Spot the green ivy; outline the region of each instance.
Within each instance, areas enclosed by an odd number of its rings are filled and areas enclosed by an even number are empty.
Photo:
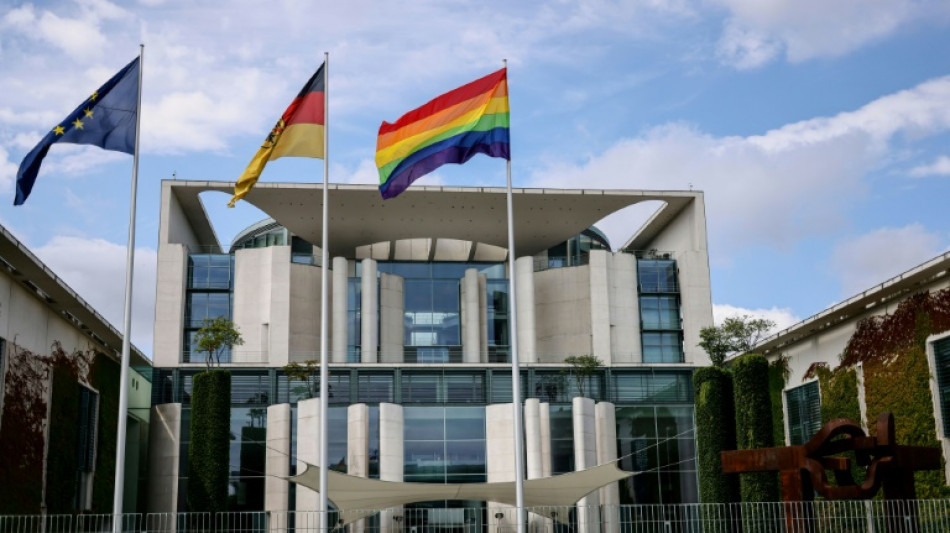
[[[789,371],[789,358],[786,356],[781,356],[769,364],[769,394],[771,402],[773,442],[777,445],[783,445],[785,441],[785,431],[782,395],[788,379]]]
[[[77,407],[79,403],[79,383],[70,368],[63,366],[55,366],[52,370],[52,385],[47,460],[47,479],[46,502],[48,511],[53,514],[71,513],[76,511],[78,456],[77,444],[79,435],[77,419]]]
[[[720,452],[724,450],[732,450],[736,448],[735,418],[733,405],[732,376],[728,371],[718,367],[699,368],[694,374],[693,379],[695,393],[697,453],[700,485],[700,501],[704,503],[729,503],[738,501],[739,493],[737,475],[723,475]]]
[[[93,481],[93,490],[92,511],[98,513],[112,513],[115,484],[116,437],[118,428],[119,386],[121,367],[117,361],[103,354],[96,354],[90,369],[89,382],[99,393],[99,415],[97,433],[97,454],[95,467],[96,471]]]
[[[769,387],[769,363],[765,357],[757,354],[748,354],[735,359],[731,367],[734,374],[734,393],[737,449],[745,450],[770,447],[774,446],[772,416],[772,408]],[[743,502],[762,502],[779,501],[777,473],[772,472],[740,474],[740,494]]]
[[[818,378],[819,382],[821,404],[820,408],[822,424],[825,424],[835,419],[844,418],[860,423],[861,419],[860,405],[858,398],[858,382],[856,369],[841,367],[831,370],[824,365],[814,367],[813,374]],[[850,459],[851,463],[851,475],[855,482],[860,485],[865,480],[865,469],[856,463],[856,456],[852,451],[841,455]]]
[[[193,383],[188,464],[189,468],[188,491],[189,512],[221,512],[227,509],[229,465],[230,419],[230,398],[231,376],[228,370],[211,370],[194,375]]]

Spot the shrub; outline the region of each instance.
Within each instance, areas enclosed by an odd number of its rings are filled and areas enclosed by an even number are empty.
[[[769,390],[769,363],[763,355],[749,354],[738,358],[733,362],[736,436],[738,449],[747,450],[774,446],[772,418],[772,408]],[[743,502],[760,502],[777,501],[779,496],[778,492],[777,473],[772,472],[740,474],[740,494]]]
[[[697,452],[700,487],[700,501],[704,503],[728,503],[739,501],[738,476],[723,474],[720,451],[736,449],[735,419],[733,401],[732,378],[730,373],[718,367],[709,367],[696,370],[693,379],[695,393]]]
[[[228,370],[211,370],[194,375],[192,398],[192,407],[190,429],[188,488],[189,512],[219,512],[226,511],[229,477],[230,411],[230,396],[231,376]]]

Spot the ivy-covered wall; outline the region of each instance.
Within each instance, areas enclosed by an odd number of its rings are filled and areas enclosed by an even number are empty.
[[[788,359],[786,356],[780,356],[776,360],[769,363],[769,394],[771,403],[773,434],[773,441],[776,446],[784,445],[785,441],[785,430],[783,406],[783,392],[788,379],[789,370]]]
[[[723,475],[720,455],[720,451],[736,449],[735,417],[734,413],[732,375],[727,371],[718,367],[707,367],[696,370],[693,377],[695,395],[697,451],[700,487],[700,502],[705,503],[728,503],[738,501],[739,495],[738,475]]]
[[[71,513],[76,511],[78,453],[77,446],[79,434],[78,422],[79,384],[77,378],[69,367],[57,366],[52,371],[52,388],[48,445],[46,502],[49,512],[53,514]]]
[[[97,354],[90,369],[89,378],[90,385],[99,392],[99,413],[97,435],[97,453],[93,483],[93,492],[92,511],[96,513],[112,513],[115,482],[116,439],[118,427],[119,385],[121,368],[119,363],[111,358],[102,354]]]
[[[823,364],[816,364],[806,373],[805,378],[818,377],[821,402],[821,420],[823,425],[834,419],[845,418],[861,424],[860,404],[858,397],[858,382],[857,369],[841,367],[832,370]],[[865,476],[865,469],[856,463],[856,458],[853,452],[842,455],[851,459],[851,476],[857,484],[863,483]]]
[[[892,412],[895,418],[897,441],[902,444],[937,447],[933,402],[930,391],[930,371],[925,352],[925,341],[928,335],[950,330],[950,288],[933,293],[923,292],[902,301],[892,315],[870,317],[860,322],[843,355],[842,366],[848,368],[862,362],[868,427],[871,434],[875,433],[875,422],[881,412]],[[917,496],[921,498],[950,497],[950,490],[945,486],[942,469],[915,473]]]
[[[773,437],[772,408],[769,387],[769,363],[764,356],[756,354],[747,354],[736,359],[731,366],[734,376],[737,449],[744,450],[769,447],[774,445]],[[740,474],[740,494],[743,502],[759,502],[778,501],[779,497],[777,472],[761,472]]]
[[[195,374],[193,383],[190,431],[190,443],[188,451],[188,510],[192,512],[220,512],[227,510],[229,464],[230,422],[230,398],[231,376],[229,371],[217,369]]]

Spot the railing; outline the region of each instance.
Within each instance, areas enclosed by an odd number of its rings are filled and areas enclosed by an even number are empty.
[[[706,533],[941,533],[950,531],[950,500],[911,500],[907,501],[836,501],[723,504],[628,505],[589,507],[533,507],[528,509],[526,530],[530,533]],[[460,508],[398,508],[330,514],[331,530],[352,533],[505,533],[517,531],[516,512],[511,506]],[[239,532],[255,533],[319,531],[320,512],[290,512],[163,513],[121,515],[121,531],[129,533]],[[113,515],[0,515],[0,533],[105,533],[113,531]]]

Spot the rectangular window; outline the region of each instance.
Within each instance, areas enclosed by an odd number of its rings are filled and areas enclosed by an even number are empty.
[[[643,363],[679,363],[683,361],[683,353],[681,333],[677,332],[643,332],[642,337]]]
[[[653,295],[649,296],[640,296],[641,328],[644,330],[677,330],[681,329],[679,297],[675,295]]]
[[[785,391],[786,399],[787,417],[789,429],[789,440],[791,445],[801,445],[808,441],[821,427],[820,400],[819,384],[816,381]]]
[[[943,422],[943,436],[950,439],[950,337],[946,337],[933,343],[936,382],[938,389],[940,409]]]
[[[79,401],[77,451],[78,467],[79,472],[90,472],[94,470],[96,450],[96,437],[98,406],[98,394],[85,386],[79,385]]]
[[[665,259],[661,260],[639,260],[637,263],[639,284],[641,293],[665,293],[678,292],[677,274],[676,261],[671,259]]]

